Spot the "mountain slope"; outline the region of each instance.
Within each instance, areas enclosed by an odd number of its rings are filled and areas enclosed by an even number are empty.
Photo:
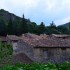
[[[10,16],[13,22],[17,22],[21,23],[22,18],[15,15],[11,13],[8,13],[10,12],[3,10],[5,9],[0,9],[0,21],[1,19],[7,24],[9,22],[10,18]],[[30,21],[28,19],[24,19],[28,22]]]
[[[59,26],[63,26],[67,28],[69,27],[69,24],[70,22],[67,23]]]

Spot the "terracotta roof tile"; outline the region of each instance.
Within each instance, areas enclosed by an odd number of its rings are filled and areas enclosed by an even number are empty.
[[[23,37],[22,40],[23,41],[30,45],[34,47],[70,47],[70,38],[64,38],[66,39],[54,37],[53,36],[49,36],[46,38],[36,38],[38,39],[34,38],[33,39],[31,38]]]
[[[34,47],[70,47],[70,39],[64,39],[52,38],[53,39],[49,38],[51,39],[47,38],[49,39],[44,39],[37,42],[38,43],[37,46]]]

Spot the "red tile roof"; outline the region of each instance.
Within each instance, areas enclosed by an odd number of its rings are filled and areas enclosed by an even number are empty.
[[[22,37],[22,41],[23,41],[30,45],[34,47],[39,47],[37,48],[41,47],[39,48],[44,47],[70,47],[70,38],[64,38],[66,39],[54,37],[53,36],[49,36],[46,38],[36,38],[38,39],[34,38],[32,39],[33,38]]]
[[[51,38],[53,39],[49,38],[51,39],[47,38],[49,39],[44,39],[37,42],[37,46],[34,46],[39,48],[40,47],[70,47],[70,39],[63,39],[53,38],[55,39]]]

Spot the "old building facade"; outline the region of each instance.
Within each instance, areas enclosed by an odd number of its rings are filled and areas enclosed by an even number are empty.
[[[37,37],[37,39],[33,38],[33,39],[28,37],[27,39],[27,37],[23,37],[19,40],[18,45],[19,49],[21,46],[20,52],[22,49],[23,54],[24,53],[34,61],[45,63],[48,63],[46,62],[50,61],[54,63],[62,62],[69,61],[70,61],[70,36],[63,35],[59,35],[55,36],[54,34],[54,36],[52,35],[50,36],[48,36],[45,38],[42,37],[41,39],[39,36],[39,40]]]
[[[28,34],[25,34],[19,37],[13,35],[9,35],[6,37],[0,37],[0,41],[3,41],[1,42],[6,43],[12,45],[13,49],[13,57],[14,55],[13,60],[15,56],[17,62],[18,61],[23,61],[24,59],[22,58],[24,58],[23,56],[28,56],[26,57],[25,58],[25,59],[28,58],[31,60],[28,60],[32,62],[33,60],[34,62],[47,63],[49,61],[55,63],[63,62],[68,61],[70,61],[70,36],[68,35],[54,35],[56,34],[48,35],[40,35],[40,36],[32,34],[26,33]],[[22,54],[24,55],[22,56],[21,56],[19,55]],[[18,60],[20,59],[21,57],[22,59],[23,60]],[[16,58],[18,57],[18,59]]]
[[[8,35],[6,36],[7,40],[7,44],[11,45],[13,49],[13,55],[15,53],[17,48],[17,44],[19,40],[19,37],[15,35]]]

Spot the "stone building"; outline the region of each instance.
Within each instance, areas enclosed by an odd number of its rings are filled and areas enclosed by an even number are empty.
[[[39,62],[46,63],[49,61],[53,62],[54,63],[62,62],[66,61],[70,61],[70,37],[65,35],[57,35],[55,36],[51,35],[45,38],[36,38],[38,39],[34,38],[26,37],[25,36],[21,37],[18,43],[17,51],[18,53],[22,52],[26,54],[24,55],[27,55],[31,60]]]
[[[53,62],[54,63],[62,62],[69,61],[70,61],[70,36],[68,35],[58,35],[54,34],[50,35],[40,35],[40,36],[32,34],[27,33],[23,35],[19,37],[18,37],[14,35],[7,35],[7,37],[0,37],[0,42],[5,43],[12,45],[13,49],[13,55],[12,59],[14,60],[16,57],[16,63],[18,61],[22,62],[23,61],[24,63],[25,60],[24,59],[29,59],[27,60],[31,62],[32,61],[36,62],[47,63],[49,61]],[[24,57],[25,55],[25,58]]]
[[[23,63],[32,63],[33,62],[28,56],[21,52],[20,53],[16,51],[19,51],[17,50],[18,46],[17,48],[18,45],[17,44],[19,39],[20,38],[15,35],[7,35],[6,37],[2,36],[0,36],[0,42],[7,45],[11,45],[13,49],[13,54],[9,56],[4,58],[0,61],[2,61],[0,64],[1,65],[3,65],[3,63],[6,64],[10,64]],[[17,53],[16,54],[16,52],[17,52]]]
[[[13,49],[13,53],[15,53],[17,48],[17,44],[19,40],[19,37],[15,35],[8,35],[6,36],[7,40],[7,44],[11,45]]]

